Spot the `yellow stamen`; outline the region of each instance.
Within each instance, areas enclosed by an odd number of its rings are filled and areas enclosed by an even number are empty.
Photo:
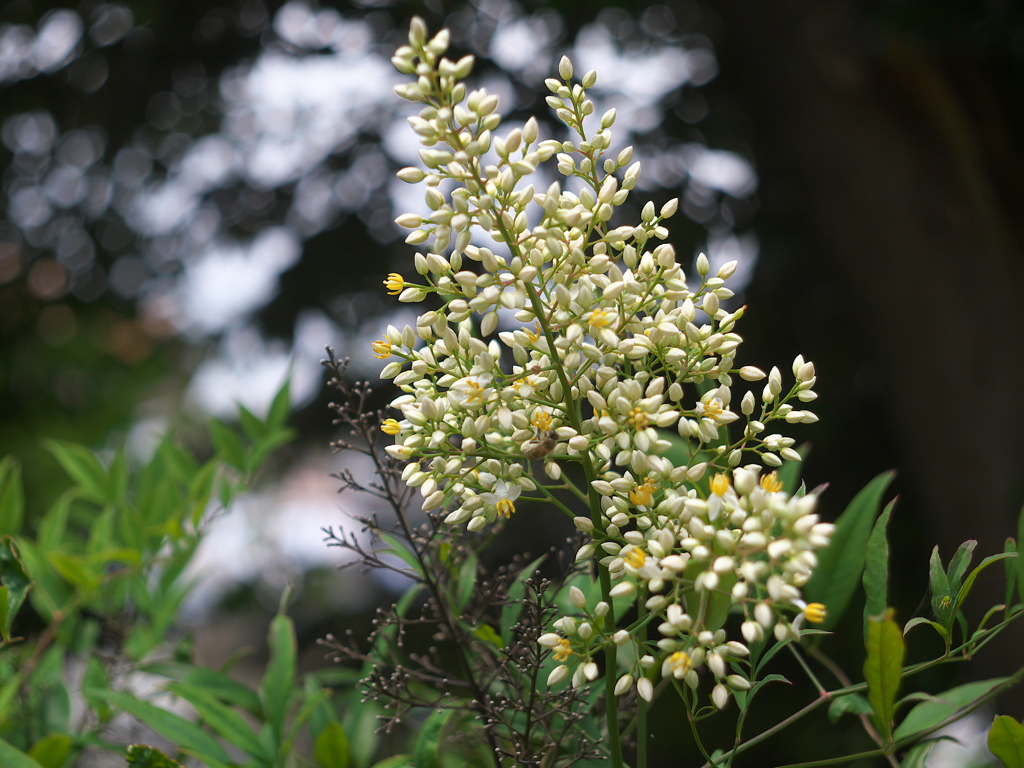
[[[715,398],[714,398],[703,404],[703,409],[700,415],[704,418],[714,420],[723,413],[723,408]]]
[[[508,518],[515,512],[515,507],[513,502],[508,499],[500,499],[496,504],[496,509],[498,514]]]
[[[392,355],[392,343],[387,338],[373,342],[372,349],[374,356],[378,359],[386,359]]]
[[[547,431],[552,428],[553,420],[552,416],[544,410],[539,410],[535,412],[531,422],[533,426],[542,431]]]
[[[392,435],[396,435],[400,433],[401,429],[399,422],[394,419],[387,419],[381,423],[381,430],[387,434]]]
[[[774,493],[782,490],[783,486],[782,481],[780,480],[776,471],[773,471],[768,474],[760,478],[759,483],[760,487],[767,493]]]
[[[637,547],[633,547],[626,556],[625,559],[626,564],[636,570],[642,568],[646,561],[647,557],[644,551]]]
[[[588,322],[591,327],[596,328],[604,328],[610,326],[614,320],[614,314],[606,310],[599,309],[591,312]]]
[[[535,322],[534,330],[527,329],[526,327],[522,327],[521,329],[527,336],[530,342],[534,343],[540,338],[541,332],[539,321]]]
[[[404,278],[399,273],[389,273],[387,277],[383,282],[389,295],[398,295],[404,290],[405,284]]]
[[[653,506],[654,496],[657,486],[648,478],[644,483],[629,491],[629,500],[637,507],[649,507]]]
[[[649,424],[649,414],[637,405],[631,409],[628,419],[629,421],[638,432],[647,428]]]
[[[570,641],[566,638],[561,638],[553,649],[553,655],[555,660],[559,662],[565,662],[573,653]]]
[[[692,661],[688,653],[681,651],[677,651],[670,656],[668,660],[673,675],[679,678],[683,677],[691,668]]]
[[[710,489],[713,494],[719,496],[723,496],[729,489],[729,479],[727,475],[721,473],[714,476],[711,481]]]
[[[827,616],[827,607],[823,603],[810,603],[802,610],[808,622],[818,624],[824,622]]]

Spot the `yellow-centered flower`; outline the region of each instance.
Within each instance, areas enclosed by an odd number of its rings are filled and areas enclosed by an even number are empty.
[[[638,571],[646,562],[647,557],[645,552],[638,547],[634,546],[625,557],[625,561],[628,566]]]
[[[387,338],[373,342],[372,349],[374,356],[378,359],[386,359],[392,355],[392,343]]]
[[[760,487],[767,493],[774,493],[782,490],[783,486],[782,481],[780,480],[776,471],[773,471],[768,474],[760,478],[759,483]]]
[[[654,494],[656,490],[656,485],[648,478],[644,483],[638,485],[633,489],[629,491],[629,499],[635,506],[649,508],[653,506],[654,498]]]
[[[670,673],[678,679],[684,677],[691,667],[692,661],[688,653],[681,651],[677,651],[668,658],[665,665]]]
[[[615,321],[615,315],[610,311],[602,309],[597,309],[590,313],[588,320],[590,326],[597,329],[609,327]]]
[[[559,662],[565,662],[573,653],[570,641],[566,638],[561,638],[553,649],[553,655],[555,660]]]
[[[552,416],[548,412],[541,410],[537,410],[534,414],[531,422],[533,426],[542,431],[547,431],[552,428],[553,420]]]
[[[405,285],[404,279],[399,273],[389,273],[387,277],[383,282],[389,295],[400,295],[404,289]]]
[[[394,419],[385,419],[380,426],[381,430],[387,434],[392,435],[397,435],[401,430],[399,422]]]
[[[628,419],[631,425],[639,432],[647,428],[649,424],[649,414],[637,405],[631,409]]]

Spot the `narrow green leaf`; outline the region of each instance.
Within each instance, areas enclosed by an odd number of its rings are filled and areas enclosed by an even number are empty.
[[[44,768],[61,768],[70,756],[73,744],[71,737],[65,733],[51,733],[34,743],[28,754]]]
[[[24,494],[20,467],[13,457],[7,456],[0,463],[0,535],[20,533],[24,515]]]
[[[291,380],[289,376],[275,396],[273,400],[267,415],[266,422],[272,431],[279,431],[286,426],[291,410],[290,387]]]
[[[247,437],[253,442],[257,442],[264,437],[268,430],[267,424],[265,424],[249,410],[239,403],[238,408],[239,421]]]
[[[46,448],[51,452],[68,475],[76,484],[80,492],[84,497],[101,503],[111,501],[108,474],[94,453],[82,445],[56,440],[45,440]]]
[[[1017,594],[1023,602],[1024,600],[1024,563],[1018,562],[1016,573]],[[1022,506],[1021,513],[1019,514],[1017,526],[1017,537],[1018,547],[1024,547],[1024,506]]]
[[[472,634],[479,639],[489,643],[501,650],[506,647],[498,633],[489,625],[485,624],[481,624],[473,630]]]
[[[1006,583],[1006,587],[1004,603],[1006,610],[1010,610],[1013,606],[1016,587],[1016,576],[1019,568],[1024,567],[1020,564],[1018,556],[1004,559],[1004,564]],[[1015,540],[1011,537],[1006,538],[1004,550],[1006,553],[1017,554],[1017,545]]]
[[[962,543],[954,555],[951,559],[947,569],[947,577],[951,594],[955,594],[959,591],[963,577],[973,557],[973,553],[978,543],[976,540],[969,540]]]
[[[836,723],[844,714],[865,715],[869,715],[873,713],[871,705],[865,697],[858,694],[850,694],[835,698],[830,705],[828,711],[828,716],[831,722]]]
[[[131,768],[182,768],[181,764],[169,757],[158,749],[144,745],[129,745],[126,751],[127,765]]]
[[[867,657],[863,669],[868,688],[868,699],[875,714],[875,724],[886,743],[891,743],[892,726],[894,717],[896,697],[901,680],[902,666],[905,649],[902,633],[893,618],[893,611],[889,608],[882,617],[869,617],[866,645]]]
[[[0,636],[6,641],[11,641],[10,631],[14,618],[18,613],[27,595],[32,583],[28,573],[19,557],[12,536],[6,535],[0,538],[0,582],[3,586],[2,603],[0,607]]]
[[[412,569],[415,574],[422,576],[422,567],[412,552],[401,542],[395,536],[381,532],[378,537],[388,546],[379,550],[380,553],[393,554],[407,564]]]
[[[194,689],[200,690],[222,701],[245,710],[255,716],[259,716],[262,711],[260,701],[257,692],[223,672],[203,667],[195,667],[187,671],[182,680]]]
[[[87,591],[95,590],[102,583],[103,575],[87,563],[86,559],[81,556],[61,551],[54,551],[47,554],[47,560],[52,567],[65,581],[74,586],[83,588]]]
[[[948,640],[949,634],[945,627],[936,622],[923,617],[915,617],[907,622],[903,630],[904,637],[911,629],[919,625],[924,624],[932,626],[940,635],[944,641]]]
[[[210,437],[219,456],[222,460],[242,471],[246,471],[246,452],[241,439],[234,429],[222,421],[212,418],[207,424]]]
[[[413,759],[415,768],[441,768],[441,743],[442,731],[455,712],[451,709],[438,709],[431,713],[422,726],[414,748]]]
[[[348,740],[343,727],[339,722],[333,721],[327,724],[316,738],[314,744],[314,758],[322,768],[348,768],[350,761],[350,750]]]
[[[966,599],[970,593],[977,578],[981,572],[994,563],[1009,558],[1014,557],[1011,553],[1003,552],[985,558],[974,568],[964,582],[957,595],[953,607],[953,615],[958,614]]]
[[[1008,679],[1004,677],[975,682],[955,687],[931,697],[913,707],[892,734],[897,741],[912,737],[942,722],[1007,680]]]
[[[828,607],[827,618],[819,628],[826,630],[835,629],[860,581],[866,553],[866,546],[874,521],[878,516],[883,495],[895,475],[890,471],[877,476],[860,491],[836,521],[836,528],[829,545],[818,553],[819,564],[805,588],[806,599],[810,602],[822,602]]]
[[[280,613],[272,620],[268,634],[268,643],[270,650],[270,660],[260,685],[260,697],[265,717],[271,728],[277,745],[282,743],[288,704],[292,693],[296,663],[296,643],[293,623],[286,614]]]
[[[220,736],[253,757],[268,763],[273,761],[273,755],[267,753],[262,744],[239,713],[216,699],[207,692],[184,683],[172,682],[166,689],[186,700],[194,707],[204,723]]]
[[[929,574],[931,593],[931,607],[937,619],[947,630],[951,630],[952,614],[952,595],[946,572],[942,564],[937,544],[932,551],[929,563]]]
[[[460,615],[464,612],[472,595],[473,589],[477,580],[478,560],[474,551],[470,550],[460,569],[457,588],[456,605]]]
[[[31,757],[1,738],[0,739],[0,765],[4,768],[44,768],[41,764]]]
[[[1024,768],[1024,725],[1016,721],[1011,717],[1003,715],[996,718],[988,733],[987,744],[993,755],[999,759],[1005,768]]]
[[[395,755],[384,759],[374,764],[371,768],[412,768],[413,764],[410,755]]]
[[[182,750],[191,754],[206,762],[230,763],[231,759],[219,742],[195,724],[173,713],[123,692],[95,689],[83,693],[88,696],[104,699],[137,718],[174,743]]]
[[[61,495],[46,512],[40,522],[37,534],[38,549],[43,553],[60,547],[63,541],[67,525],[71,504],[75,497],[75,490],[69,490]]]
[[[887,538],[887,526],[895,503],[894,499],[886,507],[876,522],[868,539],[863,577],[863,584],[865,592],[864,629],[866,634],[868,617],[881,615],[888,604],[888,594],[889,545]]]

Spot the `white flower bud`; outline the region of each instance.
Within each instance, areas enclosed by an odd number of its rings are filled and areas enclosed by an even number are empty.
[[[716,708],[720,710],[724,709],[727,706],[730,696],[728,688],[723,684],[719,684],[714,687],[711,695],[712,701]]]
[[[573,67],[569,58],[563,55],[559,61],[558,68],[559,75],[563,81],[569,81],[573,75]]]
[[[642,677],[637,682],[637,693],[645,702],[651,702],[653,698],[653,684],[648,678]]]
[[[696,271],[702,276],[706,276],[710,270],[710,264],[708,258],[704,253],[700,253],[696,261]]]
[[[592,681],[596,679],[599,673],[599,669],[597,664],[593,662],[587,662],[583,667],[583,673],[588,681]]]
[[[547,681],[547,686],[551,687],[563,681],[568,675],[569,671],[567,665],[559,665],[549,674]]]
[[[613,598],[631,595],[635,590],[635,586],[633,582],[626,581],[618,584],[609,591],[609,596]]]
[[[629,634],[627,630],[622,629],[617,631],[612,637],[613,643],[617,646],[621,646],[625,644],[629,639]]]
[[[623,674],[618,680],[614,689],[614,695],[621,696],[629,690],[633,683],[633,677],[629,674]]]
[[[586,604],[586,597],[582,591],[576,586],[574,585],[570,587],[569,594],[570,600],[575,607],[581,610],[585,608]]]

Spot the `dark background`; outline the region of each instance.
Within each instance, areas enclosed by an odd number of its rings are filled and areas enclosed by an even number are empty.
[[[947,559],[962,540],[977,537],[981,556],[1001,550],[1024,501],[1024,311],[1020,297],[1024,288],[1024,7],[1015,2],[810,2],[771,0],[618,5],[572,1],[502,7],[506,13],[559,14],[566,42],[597,17],[621,32],[624,45],[643,46],[648,38],[713,48],[720,74],[700,89],[687,87],[665,99],[663,124],[644,140],[654,145],[688,140],[747,157],[760,175],[756,195],[722,203],[736,232],[756,232],[761,247],[753,282],[740,298],[746,305],[744,362],[785,368],[798,352],[817,365],[820,423],[800,433],[813,443],[803,474],[811,486],[828,481],[824,512],[836,516],[864,483],[890,467],[899,472],[892,489],[901,496],[893,521],[895,606],[902,622],[925,608],[927,557],[936,542]],[[38,448],[41,437],[66,437],[102,448],[128,431],[142,401],[158,393],[177,415],[191,373],[218,340],[185,336],[143,311],[144,281],[174,274],[188,254],[145,265],[134,285],[123,275],[143,239],[111,205],[97,212],[72,206],[29,228],[4,217],[17,186],[41,160],[15,153],[7,141],[0,149],[4,184],[0,202],[0,450],[21,455],[31,491],[45,498],[58,471]],[[131,2],[129,31],[109,43],[103,35],[123,18],[112,4],[14,1],[0,8],[0,24],[40,25],[54,8],[73,8],[89,30],[66,65],[0,81],[0,124],[17,115],[50,112],[61,132],[98,125],[104,138],[100,166],[127,145],[159,147],[170,133],[194,137],[216,130],[221,116],[217,77],[279,42],[270,26],[277,3]],[[302,310],[318,307],[344,329],[381,311],[380,274],[409,263],[410,252],[388,225],[395,214],[380,188],[354,207],[302,232],[302,259],[282,275],[278,292],[252,319],[266,337],[290,340]],[[456,50],[469,46],[459,25],[486,4],[381,2],[373,4],[320,4],[371,23],[384,49],[400,44],[409,15],[421,13],[431,27],[452,26]],[[299,180],[266,190],[238,181],[207,194],[231,232],[241,238],[286,217]],[[304,445],[325,446],[331,436],[326,391],[298,409],[293,418]],[[1005,672],[1024,661],[1020,632],[964,675],[977,678]],[[682,255],[699,248],[713,223],[676,217],[672,237]],[[973,616],[1003,599],[1000,578],[980,580]],[[91,256],[60,251],[73,228],[92,240]],[[325,162],[342,169],[358,156],[359,144],[337,148]],[[330,616],[306,627],[310,636],[339,629]],[[847,654],[855,660],[858,623],[850,621]],[[1003,703],[1007,714],[1024,715],[1020,697]],[[650,191],[656,203],[680,193],[678,188]],[[798,759],[782,744],[776,761]],[[652,17],[672,22],[651,34]],[[158,157],[150,173],[167,170]]]

